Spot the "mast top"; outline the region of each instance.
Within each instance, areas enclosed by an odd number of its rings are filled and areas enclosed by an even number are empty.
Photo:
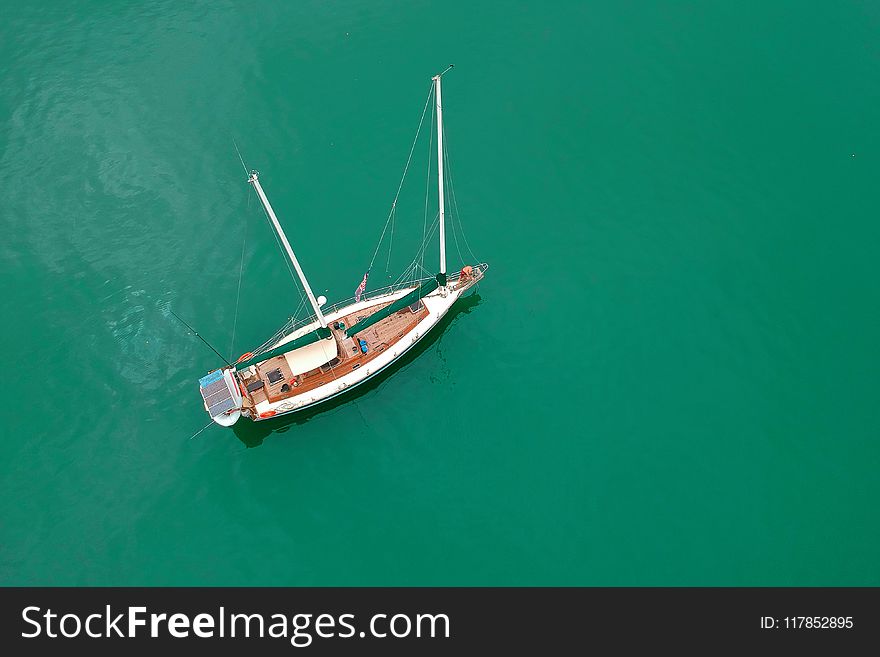
[[[454,67],[454,64],[450,64],[447,68],[440,73],[432,77],[432,80],[437,80]]]

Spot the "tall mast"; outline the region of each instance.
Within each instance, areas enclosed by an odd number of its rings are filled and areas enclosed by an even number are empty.
[[[252,170],[248,180],[254,187],[296,271],[306,293],[313,309],[320,323],[320,327],[327,328],[327,323],[309,284],[271,205],[268,200],[258,180],[258,173]]]
[[[441,92],[441,76],[453,66],[449,66],[446,70],[432,78],[435,85],[435,93],[437,124],[438,189],[439,211],[440,266],[438,280],[445,288],[446,280],[446,256],[445,233],[444,188],[443,153],[442,97]]]

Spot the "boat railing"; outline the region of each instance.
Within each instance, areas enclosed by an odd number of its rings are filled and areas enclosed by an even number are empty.
[[[252,353],[258,355],[275,346],[281,339],[300,328],[315,321],[313,316],[302,318],[291,318],[271,337]],[[403,289],[414,288],[435,277],[429,276],[393,284],[364,293],[361,297],[361,301],[367,301],[391,294]],[[355,303],[357,299],[353,296],[328,306],[322,307],[322,312],[326,315],[331,314],[346,306]],[[479,279],[488,268],[487,262],[472,266],[472,270],[477,273],[475,277]],[[447,275],[447,284],[456,283],[462,275],[460,271]]]

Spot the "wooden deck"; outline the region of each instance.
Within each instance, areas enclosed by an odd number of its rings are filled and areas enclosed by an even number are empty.
[[[429,314],[427,308],[421,303],[415,312],[409,307],[395,313],[352,337],[345,337],[343,329],[334,328],[341,321],[347,328],[393,302],[386,302],[343,317],[328,325],[338,345],[338,356],[328,365],[294,376],[284,356],[277,356],[256,365],[256,375],[245,378],[245,373],[238,373],[246,387],[261,381],[262,387],[246,396],[244,404],[246,408],[268,400],[273,403],[294,397],[311,391],[365,365],[392,346]],[[363,354],[358,344],[358,338],[367,342],[367,353]]]

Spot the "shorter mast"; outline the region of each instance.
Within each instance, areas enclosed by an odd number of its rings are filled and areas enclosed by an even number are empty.
[[[295,269],[322,328],[327,328],[327,323],[323,314],[309,284],[271,205],[268,200],[258,180],[258,173],[252,170],[248,180],[254,187]]]

